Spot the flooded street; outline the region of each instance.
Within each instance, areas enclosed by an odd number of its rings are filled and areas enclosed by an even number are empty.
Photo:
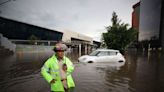
[[[86,64],[82,63],[78,63],[75,58],[71,58],[74,60],[75,69],[72,75],[73,75],[75,82],[76,85],[75,92],[164,92],[164,57],[160,54],[156,52],[150,53],[146,53],[141,52],[141,53],[134,51],[132,51],[127,53],[126,58],[126,62],[124,65],[120,64],[108,63],[92,63]],[[47,58],[51,56],[53,52],[18,52],[14,55],[2,57],[0,59],[0,92],[50,92],[50,87],[49,85],[43,78],[40,74],[40,71],[41,67]]]

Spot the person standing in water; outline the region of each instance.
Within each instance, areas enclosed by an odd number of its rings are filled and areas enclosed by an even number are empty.
[[[53,51],[54,49],[55,54],[53,55],[46,61],[41,69],[41,73],[43,77],[47,80],[48,84],[49,82],[51,86],[51,92],[71,92],[69,91],[75,87],[75,85],[74,81],[71,75],[72,71],[73,73],[74,68],[73,63],[69,60],[71,59],[67,58],[64,54],[65,49],[66,51],[67,46],[65,44],[61,43],[57,43],[54,48]]]

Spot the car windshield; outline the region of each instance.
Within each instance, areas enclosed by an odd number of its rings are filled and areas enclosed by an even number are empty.
[[[93,52],[88,55],[90,56],[95,56],[100,52],[98,51],[93,51]]]

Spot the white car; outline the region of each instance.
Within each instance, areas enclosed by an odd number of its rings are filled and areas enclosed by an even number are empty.
[[[91,53],[92,54],[82,56],[78,58],[78,61],[81,62],[91,63],[94,62],[113,62],[111,63],[115,62],[120,63],[125,63],[125,59],[123,55],[118,51],[120,50],[106,49],[98,49],[94,51]]]

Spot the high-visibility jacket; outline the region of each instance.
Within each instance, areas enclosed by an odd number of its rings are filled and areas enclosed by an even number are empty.
[[[51,91],[60,91],[64,92],[64,88],[61,80],[59,67],[58,65],[58,61],[55,55],[54,55],[51,57],[46,61],[41,69],[41,73],[45,79],[46,79],[49,84],[53,78],[54,80],[55,78],[55,83],[51,84]],[[72,76],[71,75],[72,71],[73,73],[74,67],[71,61],[65,56],[64,55],[63,62],[63,63],[67,65],[67,74],[66,72],[67,76],[67,84],[68,88],[76,87],[75,86]]]

